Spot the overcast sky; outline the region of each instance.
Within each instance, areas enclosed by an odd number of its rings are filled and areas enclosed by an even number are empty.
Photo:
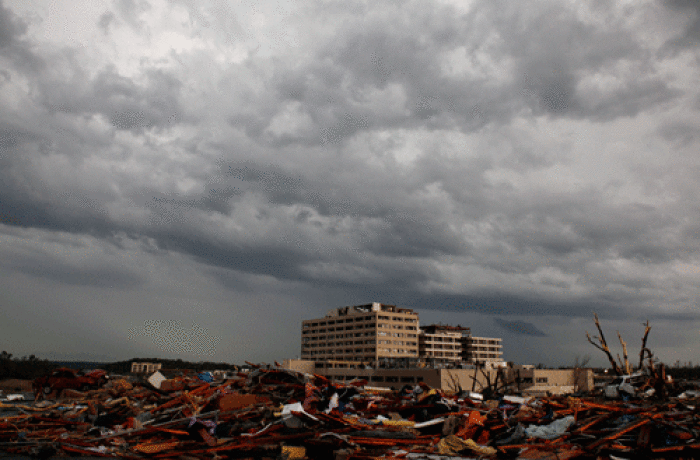
[[[605,364],[604,356],[585,341],[585,331],[595,332],[591,314],[598,312],[616,353],[618,329],[636,356],[646,318],[653,325],[648,346],[665,363],[693,361],[700,350],[700,1],[423,1],[410,2],[161,0],[61,1],[0,0],[0,347],[18,356],[109,360],[160,357],[233,362],[278,360],[299,355],[301,320],[322,316],[330,309],[376,301],[418,310],[422,325],[438,322],[470,326],[474,335],[503,337],[505,359],[522,363],[571,364],[577,356],[592,355],[594,364]]]

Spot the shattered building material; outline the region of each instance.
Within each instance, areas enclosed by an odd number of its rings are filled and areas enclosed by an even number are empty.
[[[163,381],[167,380],[165,376],[158,371],[155,371],[147,380],[154,388],[159,389],[160,389],[163,382]]]
[[[4,413],[0,426],[0,451],[16,455],[110,456],[124,458],[296,458],[300,459],[437,458],[665,458],[669,456],[690,458],[700,456],[700,444],[697,440],[698,400],[692,388],[683,389],[683,398],[654,400],[631,396],[630,401],[601,402],[592,398],[507,396],[480,400],[467,391],[446,392],[423,382],[380,392],[369,389],[367,380],[357,379],[352,384],[336,382],[317,374],[259,367],[247,374],[241,374],[223,383],[206,382],[195,374],[173,378],[182,389],[168,392],[143,383],[114,380],[102,388],[85,392],[76,391],[57,401],[3,402],[0,408]]]

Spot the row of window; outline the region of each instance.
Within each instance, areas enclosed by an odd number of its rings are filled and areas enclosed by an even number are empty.
[[[319,336],[315,336],[303,337],[301,341],[314,341],[334,339],[352,338],[367,337],[373,337],[376,335],[370,332],[365,333],[345,334],[335,334]]]
[[[365,344],[370,345],[374,345],[376,341],[372,340],[360,341],[333,342],[327,343],[313,343],[303,344],[303,347],[308,348],[330,348],[355,345],[361,345]]]
[[[335,356],[347,355],[358,356],[365,356],[369,358],[374,358],[375,355],[375,348],[367,349],[358,348],[356,349],[334,350],[302,350],[302,357],[312,356],[323,357],[327,357],[331,358]],[[378,348],[376,351],[382,354],[403,354],[413,356],[417,356],[415,350],[394,349],[384,348]]]
[[[401,337],[416,338],[418,334],[406,333],[399,333],[393,332],[395,333],[390,333],[382,331],[381,331],[376,334],[379,336],[387,336],[396,337],[403,338]]]
[[[457,346],[448,345],[436,346],[427,346],[421,342],[420,347],[422,349],[427,349],[448,350],[457,350],[461,352],[461,347]]]
[[[393,344],[399,346],[404,346],[417,347],[418,343],[414,341],[408,341],[388,340],[380,340],[376,343],[383,344]]]
[[[305,328],[331,325],[352,323],[355,322],[370,321],[375,319],[375,315],[363,315],[359,316],[354,316],[346,318],[317,321],[303,324]],[[417,318],[409,318],[397,316],[379,315],[376,318],[383,320],[389,320],[402,322],[417,323]]]
[[[390,343],[394,343],[398,345],[412,346],[414,347],[418,346],[418,342],[392,339],[380,340],[375,341],[375,339],[363,340],[351,340],[332,342],[334,341],[325,341],[324,339],[318,340],[304,340],[302,342],[302,346],[313,347],[328,347],[348,345],[359,344]]]
[[[369,340],[359,340],[349,341],[327,342],[324,341],[314,342],[304,340],[302,343],[302,349],[317,348],[335,348],[350,345],[373,345],[377,344],[382,345],[406,346],[415,349],[418,345],[416,341],[393,340],[377,340],[371,339]],[[428,353],[438,351],[457,354],[463,353],[458,347],[445,346],[441,347],[428,347],[420,346],[419,348],[421,353]],[[479,359],[498,358],[502,356],[502,353],[466,353],[466,355],[472,359]]]
[[[501,341],[500,339],[472,339],[468,338],[467,341],[468,344],[472,344],[491,345],[500,345]]]
[[[378,329],[393,329],[400,330],[404,329],[407,330],[416,330],[418,329],[414,326],[405,326],[394,324],[390,324],[380,323],[376,325]]]
[[[408,354],[413,355],[417,354],[416,350],[406,349],[400,349],[392,348],[394,349],[386,348],[377,348],[378,353],[382,353],[403,354]]]
[[[451,338],[435,337],[423,335],[421,335],[422,340],[427,342],[431,342],[452,343],[456,343],[460,342],[460,340],[456,338]]]
[[[379,323],[380,324],[373,323],[369,324],[353,326],[337,327],[321,328],[314,330],[307,328],[302,332],[305,334],[317,334],[341,331],[356,331],[362,329],[386,329],[409,330],[417,331],[417,326],[405,326],[397,324]]]
[[[343,326],[323,328],[319,328],[315,330],[311,330],[310,328],[305,328],[308,329],[303,332],[305,333],[321,333],[341,331],[356,331],[360,329],[374,329],[376,324],[372,323],[370,324],[359,325],[353,326]]]
[[[387,320],[403,322],[416,323],[418,320],[414,318],[409,318],[394,316],[380,315],[379,314],[378,319],[383,320]]]
[[[468,346],[464,348],[468,351],[476,353],[494,351],[499,351],[503,348],[501,347],[472,347]]]
[[[306,355],[313,356],[325,355],[362,354],[368,354],[374,356],[375,348],[355,348],[357,349],[325,350],[321,350],[317,351],[311,350],[302,350],[302,356]]]
[[[350,338],[369,337],[379,336],[382,337],[394,337],[401,338],[405,337],[410,338],[416,338],[418,334],[409,333],[405,333],[380,331],[375,334],[373,332],[357,333],[321,335],[317,336],[308,336],[302,338],[302,342],[315,341],[334,339]]]

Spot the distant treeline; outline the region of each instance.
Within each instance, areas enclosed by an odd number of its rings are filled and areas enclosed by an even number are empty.
[[[666,370],[667,375],[671,375],[674,380],[700,380],[700,365],[694,365],[696,366],[672,367],[667,367]]]
[[[50,361],[46,359],[40,359],[33,355],[18,358],[3,350],[0,354],[0,379],[34,379],[43,375],[58,367],[67,367],[77,369],[91,369],[100,368],[115,374],[129,374],[133,362],[141,362],[160,363],[163,369],[192,370],[198,372],[209,370],[236,370],[238,366],[228,363],[204,361],[196,362],[184,361],[180,359],[146,358],[133,358],[129,360],[110,363],[72,361]],[[689,363],[683,366],[677,364],[666,367],[666,373],[676,380],[700,380],[700,365],[693,365]],[[546,368],[541,363],[537,368]]]
[[[5,350],[0,355],[0,379],[34,379],[43,375],[58,367],[65,367],[77,369],[104,369],[110,373],[121,374],[130,373],[132,362],[141,362],[160,363],[163,369],[193,370],[198,372],[208,370],[236,370],[236,366],[230,363],[210,362],[191,362],[180,359],[145,358],[135,358],[125,361],[109,363],[74,361],[50,361],[46,359],[40,359],[33,355],[17,358]]]
[[[13,358],[13,354],[3,351],[0,354],[0,379],[34,379],[47,373],[59,365],[45,359],[38,359],[35,355],[25,356],[21,358]]]
[[[234,370],[238,367],[231,363],[211,362],[207,361],[201,362],[191,362],[180,359],[144,358],[135,358],[130,360],[104,364],[100,367],[111,373],[122,374],[129,373],[133,362],[139,362],[160,363],[163,369],[176,369],[183,370],[187,369],[199,372],[207,370]]]

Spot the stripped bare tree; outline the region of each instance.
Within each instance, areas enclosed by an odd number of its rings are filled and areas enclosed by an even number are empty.
[[[646,353],[651,362],[653,355],[651,352],[646,346],[648,335],[651,329],[648,319],[645,324],[645,330],[644,335],[642,339],[642,344],[639,357],[639,368],[642,368],[645,355]]]
[[[621,335],[619,331],[617,331],[617,333],[618,337],[623,349],[623,354],[624,362],[620,359],[618,354],[618,359],[620,362],[621,367],[624,367],[625,373],[630,375],[631,371],[631,367],[629,361],[627,350],[627,345],[625,341],[623,340]]]
[[[600,324],[599,319],[597,313],[594,312],[595,324],[599,332],[599,336],[594,337],[599,343],[594,342],[589,333],[586,331],[586,336],[589,342],[597,348],[604,352],[608,358],[614,372],[618,375],[623,375],[623,372],[621,368],[615,360],[608,346]]]
[[[608,358],[613,370],[617,375],[630,374],[634,371],[630,362],[626,343],[618,330],[617,333],[623,352],[623,356],[617,355],[617,362],[614,358],[607,343],[601,328],[598,316],[594,313],[595,323],[600,335],[593,338],[586,332],[586,336],[589,342],[597,348],[604,352]],[[645,329],[642,340],[642,344],[639,356],[639,363],[637,369],[642,369],[644,365],[645,356],[649,360],[648,367],[652,372],[654,368],[653,361],[653,354],[647,347],[647,340],[651,327],[648,320],[644,323]]]

